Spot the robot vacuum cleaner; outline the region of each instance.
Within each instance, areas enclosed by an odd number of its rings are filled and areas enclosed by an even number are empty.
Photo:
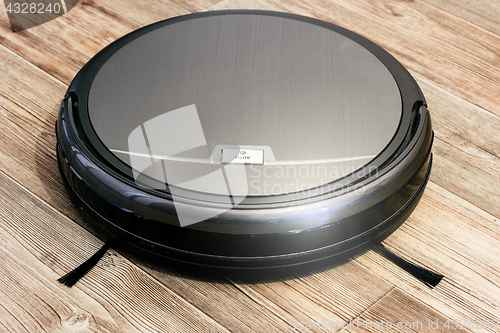
[[[72,200],[103,240],[119,240],[120,247],[136,250],[147,255],[224,271],[278,271],[294,268],[316,267],[348,258],[379,243],[397,229],[413,211],[423,192],[430,173],[433,134],[424,96],[412,76],[391,55],[369,40],[336,25],[310,18],[278,12],[237,10],[198,13],[170,19],[144,27],[121,38],[102,50],[84,66],[71,83],[63,100],[57,124],[57,155],[60,172]]]

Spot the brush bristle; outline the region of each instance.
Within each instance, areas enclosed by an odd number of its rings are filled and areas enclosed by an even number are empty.
[[[393,253],[386,248],[382,243],[378,243],[377,247],[387,258],[406,271],[427,285],[432,288],[437,286],[444,276],[414,264]]]
[[[114,242],[114,238],[106,242],[94,255],[77,267],[63,276],[58,279],[57,281],[69,287],[71,287],[75,284],[97,264]]]

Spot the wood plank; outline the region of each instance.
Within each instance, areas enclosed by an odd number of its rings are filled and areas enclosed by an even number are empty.
[[[11,331],[38,332],[62,332],[67,331],[78,332],[82,331],[91,332],[115,332],[120,328],[106,311],[102,317],[100,312],[104,309],[97,304],[93,304],[90,312],[84,307],[36,272],[22,260],[15,257],[0,245],[0,327],[4,327],[3,332]],[[7,240],[2,239],[2,244]],[[14,248],[15,252],[21,252]]]
[[[432,320],[440,319],[472,319],[481,320],[494,319],[500,305],[500,269],[491,266],[500,260],[500,238],[498,232],[498,220],[480,209],[442,189],[430,182],[429,187],[434,191],[430,194],[427,188],[423,199],[410,219],[386,241],[389,247],[404,257],[418,264],[444,274],[445,278],[437,288],[430,289],[375,251],[369,251],[355,258],[356,262],[377,275],[376,278],[364,276],[359,268],[353,269],[351,263],[316,274],[286,282],[287,287],[279,287],[281,283],[271,284],[241,284],[241,288],[251,297],[266,305],[289,322],[321,322],[326,319],[336,322],[343,322],[360,318],[370,320],[366,317],[352,316],[356,311],[371,307],[357,301],[370,301],[362,298],[372,295],[373,290],[366,292],[365,288],[376,288],[378,292],[382,292],[383,288],[378,289],[380,277],[404,290],[413,299],[407,303],[427,304],[419,308]],[[403,312],[397,310],[392,317],[382,317],[378,319],[392,320]],[[488,228],[476,228],[478,224],[497,228],[493,234]],[[411,317],[398,317],[397,319],[410,321]],[[439,313],[429,310],[430,308],[439,309]],[[330,278],[325,278],[322,274],[327,274]],[[309,311],[308,306],[315,311]],[[276,303],[280,308],[276,310]]]
[[[241,321],[240,326],[229,326],[229,321],[224,322],[227,328],[233,331],[237,331],[249,329],[253,331],[267,331],[271,326],[273,330],[288,331],[292,328],[291,322],[317,320],[324,317],[331,318],[352,318],[387,292],[393,286],[377,278],[364,268],[355,263],[351,263],[321,272],[314,272],[283,281],[248,281],[248,279],[227,279],[239,288],[229,293],[227,297],[234,298],[231,302],[220,302],[221,294],[224,298],[229,291],[225,288],[212,295],[210,289],[203,292],[206,296],[193,295],[192,288],[200,288],[190,283],[191,279],[172,279],[179,276],[179,271],[171,271],[163,267],[156,267],[146,264],[155,276],[166,284],[175,282],[175,287],[171,286],[180,295],[191,302],[196,302],[201,309],[208,307],[215,307],[219,311],[227,312],[227,316],[236,316]],[[248,307],[249,303],[258,305],[258,313],[254,307]],[[279,317],[281,321],[269,319],[275,316]],[[197,275],[195,279],[203,279]]]
[[[478,208],[430,182],[421,201],[412,215],[398,230],[385,241],[388,247],[409,260],[445,275],[444,279],[434,290],[425,287],[408,274],[376,252],[370,252],[355,260],[369,269],[376,271],[379,276],[383,277],[417,299],[440,311],[450,318],[463,318],[487,320],[495,318],[500,306],[500,269],[493,264],[500,260],[500,238],[497,232],[492,234],[489,229],[475,228],[477,224],[493,225],[496,217],[476,214]]]
[[[435,183],[490,213],[500,217],[500,184],[497,180],[500,172],[500,118],[439,88],[425,80],[417,79],[426,98],[428,103],[435,134],[433,152],[435,157],[431,179]],[[481,187],[481,191],[476,190]]]
[[[448,123],[441,120],[446,119],[453,119],[453,117],[462,117],[449,126],[455,126],[454,133],[455,136],[459,135],[463,136],[463,133],[475,133],[469,129],[468,131],[464,131],[464,125],[473,120],[467,114],[467,108],[473,107],[468,103],[462,103],[462,100],[457,99],[453,100],[442,98],[440,90],[433,94],[432,88],[427,91],[423,90],[427,96],[431,110],[433,113],[433,117],[441,117],[434,123],[438,126],[443,123]],[[485,201],[484,196],[478,195],[469,189],[473,188],[465,181],[455,181],[456,178],[450,178],[448,172],[450,169],[450,165],[446,165],[442,173],[442,181],[446,181],[450,183],[450,186],[458,187],[457,191],[463,189],[468,190],[464,195],[470,195],[475,196],[475,200],[481,207],[481,204],[488,203],[488,207],[484,207],[487,209],[498,209],[497,203],[497,197],[495,196],[496,188],[492,188]],[[472,124],[475,126],[482,124],[491,128],[492,132],[486,131],[480,133],[495,133],[492,135],[483,135],[483,141],[488,140],[488,146],[484,148],[498,155],[498,145],[494,144],[498,136],[494,134],[500,133],[498,130],[498,121],[495,122],[493,118],[486,117],[486,115],[475,115],[476,122]],[[15,91],[23,91],[29,89],[29,87],[37,84],[38,78],[31,81],[27,80],[25,81],[22,86],[11,89],[6,93],[11,95],[9,98],[20,94]],[[18,69],[13,68],[9,62],[5,62],[5,66],[1,69],[8,74],[13,76],[17,75]],[[480,174],[484,174],[483,179],[486,183],[491,175],[485,174],[482,165],[474,167],[476,168]],[[46,98],[47,91],[42,93],[41,90],[34,103],[44,103],[43,98]],[[52,171],[48,173],[54,176],[48,180],[55,180],[51,184],[57,183],[58,177],[56,170],[51,167]],[[19,139],[11,141],[14,144],[18,143],[20,145],[25,144],[26,137],[21,135]],[[58,92],[50,91],[48,96],[57,96],[57,100],[63,94],[62,89]],[[30,161],[23,160],[21,164],[29,166],[33,166],[38,159],[34,159]],[[53,136],[51,125],[42,135],[43,138],[48,135]],[[58,101],[53,99],[51,102],[53,106],[50,106],[55,114],[57,108],[55,107],[58,103]],[[54,116],[49,119],[45,120],[52,124],[55,120]],[[442,163],[436,163],[436,168],[445,165],[446,161]],[[450,111],[440,116],[441,112],[433,111],[436,110]],[[17,97],[13,99],[13,103],[19,103],[19,98]],[[31,121],[26,121],[24,127],[34,123]],[[28,132],[34,130],[33,126],[26,128]],[[17,151],[20,147],[14,147],[9,151]],[[468,139],[469,141],[476,142],[473,140],[477,139],[477,134],[476,137]],[[459,168],[457,177],[465,175],[464,173],[460,174],[460,170]],[[467,158],[458,163],[468,163]],[[45,149],[50,156],[52,153],[50,149]],[[494,161],[490,164],[494,167],[498,164]],[[470,166],[464,166],[461,168],[470,170]],[[450,137],[447,142],[456,138],[454,137]],[[475,114],[479,114],[482,112],[476,110]],[[40,149],[34,149],[36,152],[40,152]],[[462,138],[460,142],[464,142],[465,138]],[[13,106],[9,104],[7,107],[12,108]],[[13,166],[16,171],[18,166]],[[16,113],[13,117],[18,117]],[[44,105],[44,107],[49,107],[48,105]],[[41,165],[39,166],[43,168],[45,166]],[[436,131],[440,130],[438,127]],[[455,110],[458,112],[453,112]]]
[[[54,271],[41,262],[10,234],[0,232],[0,246],[2,254],[1,259],[14,261],[4,265],[0,274],[9,275],[7,282],[1,283],[0,291],[7,296],[0,298],[0,307],[3,307],[8,297],[12,300],[20,299],[29,300],[33,298],[35,302],[44,303],[39,306],[43,308],[49,306],[57,309],[60,318],[52,321],[43,317],[43,322],[56,330],[57,325],[67,326],[73,324],[80,315],[80,323],[88,322],[89,329],[99,328],[100,331],[117,331],[117,327],[127,326],[119,316],[114,316],[96,300],[78,288],[68,289],[59,284],[55,284],[53,279]],[[10,321],[17,324],[5,324],[10,330],[22,326],[22,317],[19,322],[6,308],[7,316],[0,316],[0,323]],[[11,282],[15,284],[19,290],[12,294]],[[131,326],[130,331],[134,331]]]
[[[495,34],[500,36],[500,26],[498,23],[498,19],[500,16],[500,7],[497,1],[485,0],[473,0],[469,1],[453,0],[444,1],[436,0],[419,0],[461,18],[466,21],[478,26]]]
[[[0,70],[3,74],[0,79],[3,88],[0,92],[0,113],[2,117],[2,128],[0,132],[0,139],[3,144],[0,147],[0,169],[21,183],[29,186],[30,190],[51,203],[58,202],[58,209],[68,215],[74,217],[75,213],[64,191],[57,169],[55,154],[55,148],[56,142],[54,125],[57,117],[60,100],[64,94],[66,86],[53,77],[45,73],[35,66],[14,53],[0,46],[0,56],[4,61],[0,62]],[[31,89],[36,85],[41,89]]]
[[[191,10],[185,8],[174,2],[168,0],[150,1],[129,1],[125,6],[121,0],[94,0],[94,2],[107,8],[108,11],[114,12],[121,17],[123,17],[135,22],[141,26],[149,25],[155,22],[178,16],[189,14]]]
[[[175,3],[191,12],[197,12],[205,10],[212,6],[213,6],[219,2],[221,1],[219,0],[191,0],[187,1],[179,0],[173,0]]]
[[[500,216],[500,208],[498,205],[500,185],[497,180],[498,172],[494,172],[498,165],[498,158],[492,156],[488,158],[481,159],[480,155],[489,155],[478,148],[476,154],[467,153],[455,147],[451,143],[443,141],[437,136],[433,149],[435,160],[433,172],[431,175],[431,180],[440,185],[445,187],[452,192],[492,214],[496,216]],[[478,187],[483,190],[477,191]]]
[[[69,84],[81,67],[93,56],[104,47],[118,38],[140,27],[137,23],[119,15],[98,3],[91,1],[84,1],[66,14],[45,24],[30,29],[15,33],[10,30],[10,25],[4,16],[0,21],[0,44],[14,52],[64,83]]]
[[[220,277],[206,276],[201,267],[199,273],[187,272],[180,269],[169,268],[162,264],[147,262],[138,262],[134,257],[131,260],[178,294],[186,300],[204,312],[232,332],[263,332],[271,330],[277,330],[281,332],[287,332],[291,331],[284,318],[277,312],[271,310],[267,304],[258,301],[244,292],[230,280]]]
[[[208,10],[216,10],[239,9],[248,9],[269,10],[275,10],[277,9],[263,1],[257,0],[224,0],[208,8]]]
[[[490,113],[478,107],[467,101],[457,97],[431,83],[428,81],[417,77],[417,81],[426,98],[433,122],[433,129],[436,135],[443,140],[452,144],[459,149],[472,155],[476,154],[478,158],[484,161],[489,161],[494,158],[500,156],[500,147],[498,143],[500,139],[500,117],[496,116],[492,117]],[[479,149],[482,153],[478,152]]]
[[[52,270],[48,276],[44,276],[43,284],[66,292],[66,297],[70,297],[71,292],[76,289],[80,289],[96,300],[120,322],[120,326],[125,330],[156,331],[188,331],[227,332],[224,328],[209,317],[124,258],[113,251],[75,286],[70,289],[56,282],[57,277],[75,267],[96,250],[97,239],[71,220],[60,214],[1,172],[0,181],[4,186],[0,189],[0,228],[2,236],[11,244],[18,243],[40,262]],[[45,317],[37,314],[38,307],[25,303],[16,291],[9,295],[14,303],[23,304],[22,309],[27,312],[23,317]],[[21,269],[24,264],[8,265],[10,274],[17,276],[25,274]],[[59,313],[46,319],[54,321],[65,315]],[[26,290],[30,288],[29,278],[21,289]],[[1,285],[0,290],[9,290],[10,286],[6,283]],[[57,301],[52,298],[46,301],[53,305]],[[5,308],[10,306],[2,299]],[[51,322],[44,325],[58,325]],[[87,312],[92,313],[92,309],[88,309]],[[14,252],[19,251],[14,246]]]
[[[419,76],[428,80],[454,94],[499,116],[500,112],[497,106],[496,98],[500,93],[500,69],[497,65],[500,52],[500,37],[492,34],[455,16],[418,1],[390,0],[340,0],[333,2],[327,2],[320,0],[307,0],[296,2],[287,2],[279,0],[266,0],[269,4],[281,10],[314,17],[337,24],[365,36],[386,49],[406,67]]]
[[[386,294],[394,286],[380,278],[354,261],[350,261],[341,265],[316,272],[308,272],[283,281],[250,282],[245,280],[231,279],[235,284],[249,297],[267,308],[285,321],[288,327],[294,328],[299,322],[320,322],[325,318],[336,321],[345,321],[354,318]]]
[[[397,288],[394,288],[383,298],[359,317],[355,319],[355,325],[346,329],[347,332],[379,332],[382,330],[394,332],[457,332],[471,332],[472,330],[465,327],[458,329],[454,329],[452,321],[447,324],[452,326],[445,326],[449,318]]]
[[[4,189],[13,197],[9,198],[1,190],[0,197],[10,199],[0,206],[6,216],[0,215],[0,220],[5,220],[2,225],[0,235],[10,235],[13,239],[11,243],[17,242],[23,245],[36,260],[51,269],[44,283],[54,284],[59,288],[71,292],[76,289],[80,289],[106,306],[114,318],[120,318],[128,325],[132,325],[140,330],[169,331],[173,329],[186,331],[190,327],[211,331],[224,331],[221,326],[228,327],[232,332],[241,331],[262,331],[271,325],[276,328],[284,325],[281,319],[268,313],[267,309],[251,301],[236,288],[222,279],[204,279],[202,273],[198,276],[184,276],[167,268],[157,267],[150,269],[153,277],[145,275],[143,270],[112,250],[107,254],[95,268],[90,272],[71,290],[55,282],[58,277],[90,256],[100,246],[99,241],[72,221],[65,218],[32,198],[36,205],[40,205],[53,215],[49,220],[42,215],[40,225],[31,215],[39,216],[38,212],[29,205],[29,198],[25,198],[14,190],[8,187]],[[200,319],[200,315],[187,304],[186,300],[201,309],[210,319]],[[181,296],[183,300],[174,299],[170,292],[175,287],[175,298]],[[156,285],[161,281],[170,288],[165,291],[163,285]],[[175,313],[176,318],[170,318],[169,311]],[[4,182],[0,173],[0,181],[8,185],[8,180]],[[20,253],[19,249],[14,247],[13,252]],[[180,318],[190,323],[179,322]],[[222,326],[216,325],[215,321],[220,322]],[[11,204],[11,200],[19,201]],[[23,202],[25,210],[20,206]],[[0,289],[5,288],[0,283]]]

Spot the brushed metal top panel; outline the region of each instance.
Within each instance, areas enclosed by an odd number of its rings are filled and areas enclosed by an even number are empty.
[[[350,171],[364,165],[388,144],[398,128],[402,110],[399,88],[391,74],[375,56],[358,44],[338,33],[316,25],[284,17],[239,14],[204,17],[187,20],[162,27],[136,39],[119,50],[102,66],[91,87],[88,101],[90,118],[95,131],[106,146],[114,151],[128,151],[128,136],[138,126],[164,113],[195,104],[210,152],[218,144],[271,147],[276,161],[307,161],[354,158],[350,163]],[[344,175],[340,173],[332,178],[317,180],[322,184]],[[127,154],[115,154],[125,162],[130,163]]]

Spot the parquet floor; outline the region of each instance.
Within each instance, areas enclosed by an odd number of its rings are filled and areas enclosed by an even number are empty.
[[[497,332],[492,321],[500,319],[500,2],[492,0],[294,0],[164,0],[151,1],[113,0],[84,0],[64,16],[28,30],[12,33],[4,7],[0,9],[0,332],[291,332],[299,324],[322,322],[326,327],[302,327],[301,331],[381,332],[376,323],[392,324],[392,331],[411,332]],[[429,184],[419,205],[405,224],[386,240],[387,247],[424,266],[445,274],[445,279],[434,289],[430,289],[372,249],[337,267],[280,281],[241,281],[223,278],[206,280],[202,272],[193,275],[154,265],[130,261],[114,250],[109,251],[97,266],[71,289],[59,284],[56,279],[89,257],[102,245],[101,241],[76,223],[80,217],[66,195],[57,170],[54,127],[60,101],[75,74],[98,51],[114,40],[135,29],[162,19],[199,11],[230,8],[253,8],[278,10],[314,17],[337,24],[369,38],[389,51],[414,75],[426,96],[435,131],[433,168]],[[343,327],[334,324],[362,319],[367,325]],[[469,320],[461,329],[453,320]],[[491,325],[481,330],[479,324],[488,320]],[[437,321],[439,328],[428,327]]]

